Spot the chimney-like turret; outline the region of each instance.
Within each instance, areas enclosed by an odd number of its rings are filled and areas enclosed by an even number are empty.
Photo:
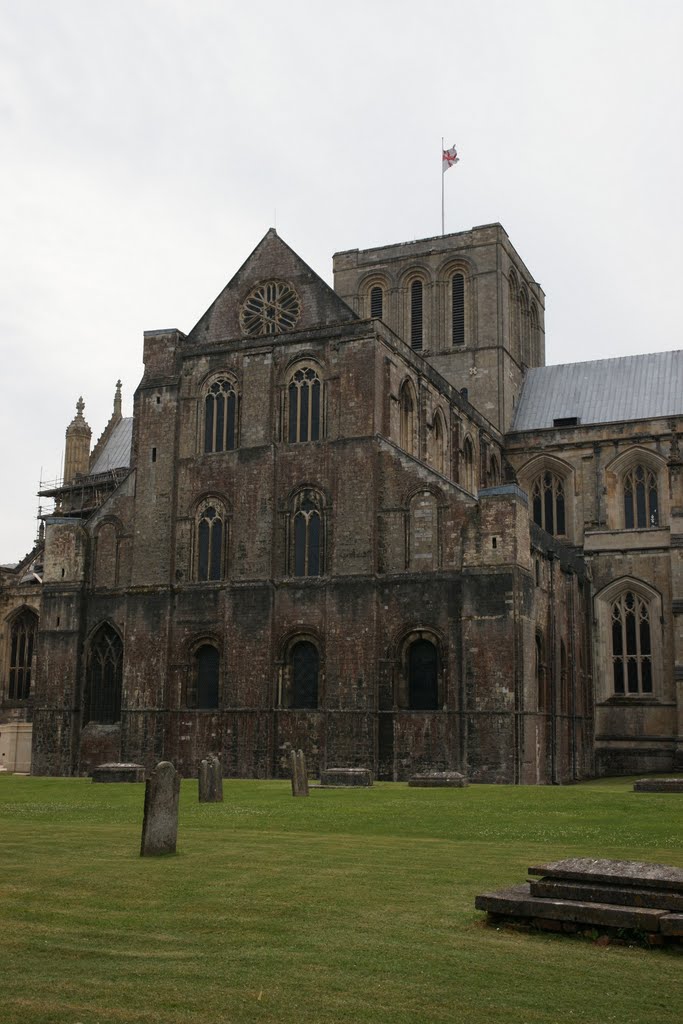
[[[89,457],[90,453],[91,429],[83,417],[84,403],[80,396],[76,406],[77,414],[66,429],[66,437],[63,478],[65,484],[73,482],[77,475],[87,475],[89,468]]]

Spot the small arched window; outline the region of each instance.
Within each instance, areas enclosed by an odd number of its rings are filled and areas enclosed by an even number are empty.
[[[225,528],[224,519],[220,507],[213,503],[205,506],[200,513],[197,524],[197,579],[202,582],[219,580],[223,578],[224,553],[224,538]]]
[[[213,644],[203,643],[194,651],[190,673],[190,684],[187,695],[187,706],[199,709],[214,709],[218,707],[219,699],[219,684],[220,662],[219,652]]]
[[[559,476],[549,471],[544,471],[532,481],[531,491],[534,522],[548,533],[553,535],[562,536],[566,534],[565,499],[564,482]]]
[[[626,473],[623,479],[624,509],[624,524],[626,529],[642,529],[659,527],[659,519],[657,478],[654,472],[641,464],[635,466]]]
[[[464,345],[465,341],[465,280],[464,275],[460,272],[456,272],[451,279],[451,301],[452,323],[452,343],[457,346]]]
[[[234,450],[238,444],[238,397],[234,383],[225,376],[213,381],[208,387],[205,397],[204,422],[204,451],[210,453]]]
[[[653,693],[653,677],[651,619],[649,603],[634,591],[628,590],[617,598],[611,605],[611,618],[612,622],[611,639],[614,694],[619,696],[649,694]]]
[[[313,441],[319,440],[321,435],[321,382],[316,370],[311,367],[304,367],[297,370],[290,380],[288,389],[289,419],[288,438],[290,443]]]
[[[105,623],[95,632],[89,647],[86,668],[86,689],[84,705],[84,724],[91,722],[103,724],[118,723],[121,714],[123,643],[117,631],[110,625]]]
[[[312,641],[302,640],[294,643],[290,649],[289,660],[290,682],[290,706],[294,708],[309,709],[314,709],[318,707],[319,697],[319,673],[320,661],[318,649]]]
[[[401,447],[410,454],[416,454],[416,416],[415,412],[416,400],[413,386],[409,380],[405,380],[400,390],[400,409],[401,421],[400,425],[401,435]]]
[[[383,315],[383,290],[381,286],[373,286],[370,291],[370,317],[381,319]]]
[[[418,279],[414,279],[410,286],[410,343],[412,348],[418,351],[422,349],[423,345],[423,285],[422,281]]]
[[[323,551],[322,504],[318,495],[310,491],[298,495],[294,504],[292,530],[292,571],[294,576],[303,577],[317,577],[323,573]]]
[[[473,493],[475,489],[474,450],[471,440],[468,436],[464,441],[463,450],[463,484],[466,489]]]
[[[408,652],[408,694],[409,708],[413,710],[438,710],[438,652],[436,646],[430,641],[426,639],[417,639],[411,643]]]
[[[446,474],[446,429],[443,415],[440,410],[437,410],[433,423],[433,464],[435,469],[442,474]]]
[[[30,696],[33,660],[36,642],[38,618],[31,610],[26,609],[13,619],[10,631],[9,687],[7,695],[9,700],[27,700]]]

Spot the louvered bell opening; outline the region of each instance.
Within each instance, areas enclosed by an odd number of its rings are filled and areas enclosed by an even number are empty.
[[[423,342],[423,295],[422,282],[416,279],[411,286],[411,347],[416,350],[421,350]]]
[[[371,289],[370,298],[370,314],[372,318],[377,318],[381,319],[383,315],[383,291],[381,287],[377,286]]]
[[[465,341],[465,321],[464,298],[464,278],[462,274],[455,274],[452,279],[452,341],[453,345],[464,345]]]

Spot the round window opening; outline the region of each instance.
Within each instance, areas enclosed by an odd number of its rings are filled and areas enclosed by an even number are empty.
[[[240,316],[241,326],[245,334],[255,336],[279,334],[293,329],[298,321],[301,309],[300,299],[292,287],[284,282],[270,281],[260,285],[251,292],[243,304]]]

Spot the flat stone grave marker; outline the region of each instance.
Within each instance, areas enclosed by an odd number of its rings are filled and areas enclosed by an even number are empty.
[[[161,761],[146,782],[144,813],[141,844],[141,856],[155,856],[175,853],[177,843],[180,776],[169,761]]]
[[[431,772],[417,773],[410,777],[408,783],[409,787],[436,788],[465,788],[468,784],[467,779],[460,773],[453,771]]]
[[[679,778],[655,779],[642,779],[635,782],[633,788],[634,792],[676,793],[683,793],[683,775]]]
[[[93,783],[136,783],[145,781],[145,769],[143,765],[135,763],[104,763],[93,768],[91,772],[91,779]]]
[[[370,769],[364,768],[353,768],[337,767],[323,770],[321,773],[321,788],[332,787],[371,787],[373,784],[373,778]]]

